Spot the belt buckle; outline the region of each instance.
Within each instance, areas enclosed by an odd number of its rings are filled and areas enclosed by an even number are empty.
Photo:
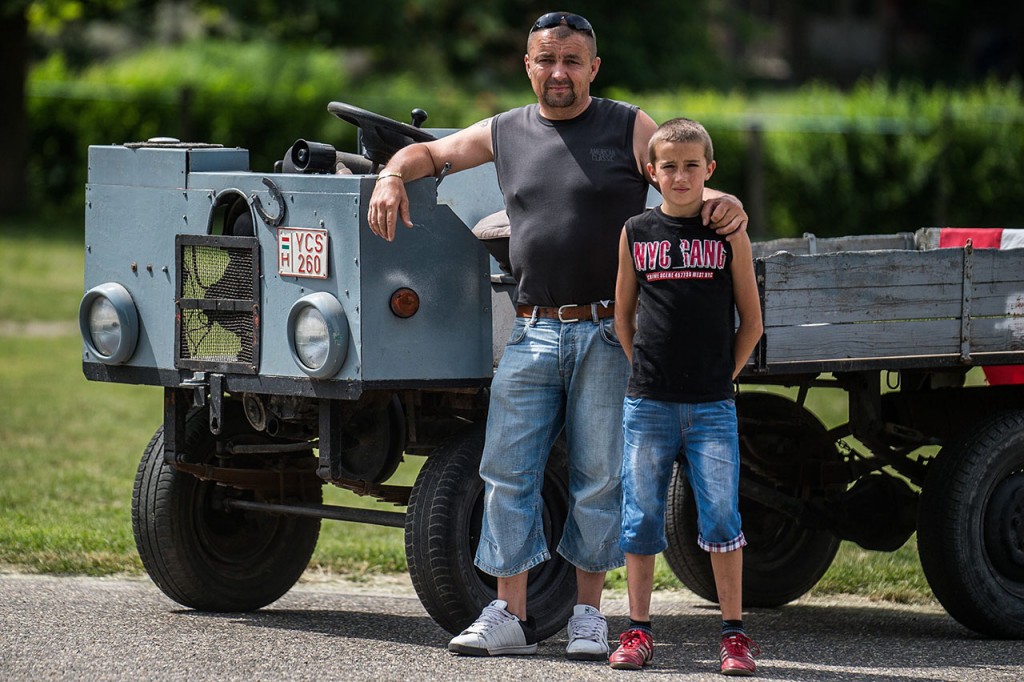
[[[581,321],[581,318],[567,319],[563,318],[563,310],[567,308],[574,308],[579,306],[572,304],[561,305],[557,310],[558,320],[562,323],[575,323]]]

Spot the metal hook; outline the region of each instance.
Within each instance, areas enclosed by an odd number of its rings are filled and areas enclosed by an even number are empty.
[[[268,188],[270,195],[277,203],[280,209],[277,216],[272,216],[266,212],[258,195],[254,191],[250,196],[253,207],[264,223],[270,227],[275,227],[279,225],[283,222],[286,212],[286,205],[282,195],[275,183],[269,177],[263,177],[262,182]]]
[[[437,177],[436,182],[435,188],[439,186],[452,167],[451,161],[446,161]]]

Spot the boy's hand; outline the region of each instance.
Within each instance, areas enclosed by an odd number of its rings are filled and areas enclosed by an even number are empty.
[[[703,225],[712,227],[718,234],[726,236],[727,241],[731,241],[735,237],[746,232],[748,221],[748,217],[741,203],[736,197],[724,194],[719,196],[705,200],[701,213]]]

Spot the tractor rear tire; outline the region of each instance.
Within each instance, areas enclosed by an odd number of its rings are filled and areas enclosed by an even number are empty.
[[[405,535],[407,562],[413,585],[425,609],[438,624],[452,634],[458,634],[477,618],[484,606],[497,598],[496,579],[476,568],[473,563],[481,529],[484,485],[478,473],[484,442],[484,428],[477,424],[448,439],[429,455],[415,482],[407,510]],[[568,486],[564,448],[558,443],[553,449],[546,469],[542,495],[544,529],[552,558],[529,571],[527,601],[530,615],[534,620],[537,637],[542,640],[565,628],[576,601],[575,568],[556,552],[568,511]]]

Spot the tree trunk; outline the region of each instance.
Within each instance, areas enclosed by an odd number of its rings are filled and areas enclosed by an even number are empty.
[[[26,82],[28,63],[28,27],[24,9],[11,12],[6,11],[0,12],[0,66],[0,94],[7,102],[0,107],[0,217],[23,210],[26,206],[28,151],[28,125],[26,101]]]

